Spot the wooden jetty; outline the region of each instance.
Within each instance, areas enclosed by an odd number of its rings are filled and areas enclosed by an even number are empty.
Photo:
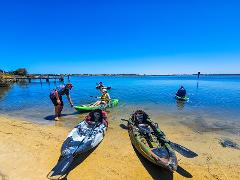
[[[20,76],[16,76],[8,78],[9,79],[11,79],[15,81],[16,82],[23,80],[27,80],[30,84],[32,80],[39,80],[42,84],[43,79],[44,80],[49,83],[51,79],[52,80],[56,80],[54,81],[58,80],[59,82],[63,82],[64,80],[64,75],[38,75],[34,74],[36,75]]]

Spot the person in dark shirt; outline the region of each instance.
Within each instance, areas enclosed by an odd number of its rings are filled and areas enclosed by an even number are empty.
[[[184,87],[182,85],[177,92],[176,95],[176,96],[183,97],[187,96],[186,95],[186,91]]]
[[[68,83],[68,84],[60,86],[50,92],[50,98],[55,107],[55,118],[54,120],[58,121],[60,116],[61,116],[61,113],[64,105],[62,100],[62,96],[65,95],[66,95],[69,102],[71,106],[72,107],[73,107],[73,103],[70,96],[70,92],[68,92],[72,89],[73,85],[70,83]]]
[[[103,83],[101,81],[97,86],[97,88],[102,89],[100,88],[104,87]]]

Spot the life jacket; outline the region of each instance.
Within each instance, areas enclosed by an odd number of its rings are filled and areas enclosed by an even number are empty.
[[[108,94],[106,94],[108,93],[104,94],[101,96],[101,100],[107,102],[108,103],[110,99],[109,98]]]
[[[99,120],[106,125],[107,126],[108,126],[107,115],[108,114],[104,111],[102,111],[102,120]],[[90,115],[89,115],[85,117],[85,121],[88,122],[95,122],[94,119],[92,119]]]
[[[56,97],[55,92],[57,91],[58,92],[58,96],[69,95],[69,89],[67,89],[65,85],[60,85],[62,86],[58,86],[55,90],[54,88],[50,93],[50,97],[52,98]]]

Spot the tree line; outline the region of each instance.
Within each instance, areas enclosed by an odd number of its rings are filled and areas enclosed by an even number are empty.
[[[29,73],[28,72],[26,68],[19,68],[13,71],[7,72],[3,70],[0,69],[0,73],[5,74],[16,75],[21,76],[25,76]]]

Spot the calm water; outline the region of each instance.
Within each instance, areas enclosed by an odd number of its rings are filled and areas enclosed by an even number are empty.
[[[234,133],[240,133],[240,76],[202,76],[199,80],[194,76],[169,76],[147,77],[94,77],[71,77],[70,79],[74,86],[71,92],[71,95],[75,105],[89,103],[95,101],[96,99],[89,97],[99,95],[99,93],[95,88],[96,82],[102,81],[108,86],[113,86],[110,92],[111,98],[118,98],[120,102],[119,106],[111,110],[111,117],[118,120],[122,117],[128,117],[132,111],[140,108],[145,110],[155,119],[164,123],[182,123],[198,131],[222,131]],[[2,87],[0,90],[0,113],[7,114],[13,116],[21,117],[44,123],[54,123],[49,119],[53,114],[53,106],[49,98],[49,93],[58,83],[51,82],[50,84],[46,83],[33,82],[29,84],[28,83],[16,84],[12,87],[7,89]],[[69,105],[64,96],[65,107],[63,112],[68,116],[63,117],[64,125],[74,123],[87,114],[81,115],[77,114]],[[173,96],[181,84],[184,86],[190,99],[187,103],[177,103]]]

